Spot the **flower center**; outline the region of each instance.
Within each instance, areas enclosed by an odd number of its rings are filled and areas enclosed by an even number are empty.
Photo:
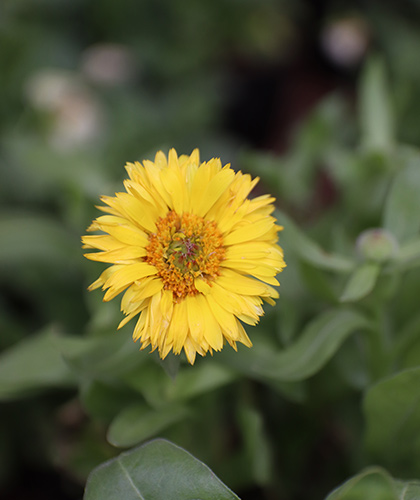
[[[200,278],[210,285],[213,280],[219,275],[219,266],[225,255],[222,235],[214,221],[208,221],[197,215],[186,213],[179,215],[171,210],[164,218],[159,218],[156,223],[157,231],[149,236],[150,243],[146,248],[147,254],[144,260],[158,269],[158,274],[164,284],[164,288],[172,291],[176,300],[180,300],[188,295],[194,295],[199,293],[194,284],[195,278]]]

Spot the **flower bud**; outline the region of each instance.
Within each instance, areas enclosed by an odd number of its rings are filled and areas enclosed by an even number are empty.
[[[363,231],[358,237],[356,243],[356,248],[360,256],[364,259],[383,263],[393,258],[396,254],[398,250],[398,243],[393,235],[385,229],[381,228],[374,228]]]

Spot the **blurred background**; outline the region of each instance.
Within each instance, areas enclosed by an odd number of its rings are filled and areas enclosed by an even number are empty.
[[[37,350],[31,351],[29,337],[47,327],[71,335],[82,335],[100,296],[90,297],[85,289],[102,267],[83,260],[79,237],[97,213],[95,207],[101,194],[112,194],[121,188],[125,162],[153,158],[156,150],[174,148],[187,155],[198,146],[203,160],[215,157],[262,178],[262,190],[275,192],[284,209],[308,227],[343,195],[330,174],[325,144],[345,144],[349,151],[357,144],[360,126],[359,87],[367,59],[379,57],[389,82],[395,129],[399,142],[420,146],[420,2],[416,0],[351,2],[334,0],[140,0],[0,0],[0,349],[5,351],[24,339],[28,342],[27,364],[36,363]],[[86,477],[93,467],[116,453],[104,438],[104,426],[90,420],[78,402],[74,383],[47,377],[43,380],[52,390],[7,400],[7,386],[0,407],[0,498],[4,500],[71,500],[81,498]],[[347,470],[337,443],[329,433],[318,438],[306,465],[299,462],[297,480],[313,486],[320,497],[328,491],[326,483],[319,484],[316,469],[304,469],[321,453]],[[239,484],[237,493],[244,498],[257,498],[252,486]],[[273,168],[286,171],[282,182],[273,186]],[[290,499],[318,498],[306,496],[298,486]],[[328,489],[346,476],[337,473]],[[359,220],[355,233],[367,223]]]

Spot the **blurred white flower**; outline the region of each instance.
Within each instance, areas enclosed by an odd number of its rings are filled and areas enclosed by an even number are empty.
[[[104,128],[104,114],[100,104],[90,90],[81,80],[76,73],[63,70],[51,69],[44,69],[31,76],[25,86],[26,96],[33,107],[42,112],[47,112],[51,119],[48,132],[48,138],[51,145],[58,150],[67,150],[77,147],[82,147],[91,143],[100,136]]]
[[[126,46],[115,44],[97,44],[86,49],[82,57],[82,71],[84,75],[94,83],[110,86],[116,86],[121,85],[130,81],[134,78],[136,71],[135,59],[131,51]]]
[[[363,19],[356,17],[347,17],[340,19],[336,19],[329,23],[324,29],[321,35],[321,44],[323,49],[326,54],[335,64],[346,67],[354,67],[361,61],[369,45],[369,33],[368,28]]]

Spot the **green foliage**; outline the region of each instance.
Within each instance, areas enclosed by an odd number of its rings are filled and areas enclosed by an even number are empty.
[[[366,443],[373,456],[378,457],[385,464],[392,467],[405,477],[417,474],[420,466],[419,454],[420,446],[420,441],[417,435],[420,416],[420,398],[418,394],[420,375],[419,367],[401,371],[391,377],[383,379],[367,391],[364,403],[364,408],[366,419]]]
[[[241,351],[241,356],[236,356],[230,351],[224,351],[220,356],[225,363],[238,369],[248,376],[260,379],[270,379],[285,382],[304,380],[320,370],[334,354],[349,335],[358,330],[369,328],[369,324],[364,317],[354,311],[343,309],[338,309],[323,313],[309,323],[296,342],[284,350],[277,350],[273,344],[263,343],[257,338],[252,351],[246,350]]]
[[[327,96],[296,126],[280,156],[243,146],[238,155],[238,138],[226,129],[227,111],[237,95],[236,79],[244,68],[252,68],[264,81],[266,66],[274,71],[299,31],[295,20],[304,12],[303,2],[208,0],[163,0],[159,2],[122,2],[117,9],[111,0],[69,2],[6,0],[1,4],[0,65],[2,98],[0,124],[0,291],[0,464],[0,497],[12,478],[26,476],[27,468],[59,469],[83,486],[89,475],[84,500],[144,499],[238,499],[215,475],[245,498],[353,500],[413,500],[420,497],[420,299],[420,72],[416,52],[420,38],[415,16],[404,16],[390,6],[371,3],[362,14],[377,52],[368,49],[357,74],[356,104],[338,92]],[[83,260],[79,237],[95,215],[99,196],[120,190],[124,162],[153,157],[157,149],[173,147],[186,153],[199,146],[203,161],[214,156],[262,179],[256,191],[272,193],[279,202],[275,215],[284,229],[279,235],[287,266],[280,276],[280,298],[256,327],[246,327],[254,347],[224,350],[188,366],[184,357],[170,355],[163,361],[132,343],[132,323],[116,332],[121,316],[117,303],[102,303],[100,293],[85,291],[104,266]],[[91,77],[85,66],[90,50],[105,41],[116,42],[130,62],[126,78],[112,83]],[[387,252],[361,248],[361,234],[389,236]],[[70,128],[79,105],[89,118],[79,128]],[[70,91],[51,101],[61,84]],[[353,84],[356,74],[339,73]]]
[[[3,352],[0,358],[0,400],[6,400],[21,397],[35,391],[49,387],[72,387],[76,385],[77,379],[76,373],[72,372],[63,359],[56,345],[53,329],[49,329],[35,335]]]
[[[180,498],[187,500],[193,500],[199,498],[203,500],[234,500],[239,498],[224,485],[218,479],[208,467],[177,446],[167,441],[159,439],[150,442],[138,448],[122,454],[118,457],[102,465],[93,471],[88,480],[84,500],[114,500],[115,498],[152,500],[162,498],[169,500],[176,500]]]
[[[373,290],[380,272],[380,267],[378,263],[367,262],[358,267],[350,277],[340,298],[341,302],[353,302],[361,299],[367,295]]]
[[[327,497],[326,500],[363,500],[368,498],[374,500],[406,500],[418,498],[420,491],[420,483],[417,481],[399,481],[392,478],[384,469],[378,468],[368,468],[346,482]]]
[[[389,93],[386,76],[386,68],[383,62],[376,58],[370,60],[364,69],[360,82],[360,98],[359,96],[362,140],[362,146],[366,151],[380,153],[388,152],[395,144],[395,135],[394,114],[392,110],[392,104],[389,98]]]

